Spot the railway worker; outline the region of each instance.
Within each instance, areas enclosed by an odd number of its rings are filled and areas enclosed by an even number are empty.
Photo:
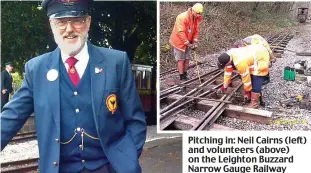
[[[244,85],[244,96],[246,100],[251,100],[251,102],[248,106],[252,108],[258,108],[259,104],[264,105],[261,95],[262,85],[265,78],[269,71],[269,57],[270,59],[269,53],[266,48],[261,45],[249,45],[249,46],[237,48],[233,48],[222,54],[218,58],[218,68],[224,68],[224,85],[220,88],[219,92],[224,92],[228,87],[231,82],[231,78],[233,70],[236,69],[239,73],[241,75],[242,81]]]
[[[270,61],[275,62],[276,59],[271,48],[270,47],[268,42],[261,36],[257,34],[256,34],[249,36],[241,40],[238,40],[238,41],[234,43],[234,47],[243,47],[249,45],[258,45],[258,44],[263,46],[268,50],[270,57]]]
[[[126,53],[116,50],[97,47],[91,44],[87,39],[91,18],[88,14],[88,0],[75,1],[53,0],[43,0],[42,7],[46,10],[54,37],[58,47],[52,52],[31,59],[25,66],[25,76],[22,86],[9,103],[4,106],[4,110],[1,115],[1,151],[19,130],[34,110],[40,159],[39,166],[39,172],[46,173],[71,172],[116,173],[142,173],[139,160],[146,137],[146,124],[145,115],[136,89],[130,64]]]
[[[13,70],[13,66],[11,62],[8,62],[4,64],[6,69],[1,72],[1,112],[3,108],[3,107],[9,100],[9,94],[13,92],[13,88],[12,85],[13,79],[11,73]]]
[[[196,3],[193,7],[189,8],[188,9],[188,10],[178,15],[175,22],[172,33],[171,33],[170,37],[169,42],[173,48],[174,55],[175,59],[177,62],[177,68],[180,76],[180,80],[188,80],[187,73],[188,68],[190,59],[192,59],[191,53],[191,49],[193,50],[197,48],[198,41],[199,25],[199,24],[203,18],[202,14],[203,12],[203,5],[199,3]]]
[[[245,38],[234,43],[234,47],[243,47],[249,45],[258,45],[258,44],[263,46],[268,50],[270,57],[270,68],[272,65],[271,61],[272,63],[276,62],[276,59],[273,53],[273,52],[270,47],[268,42],[261,36],[257,34],[256,34],[249,36]],[[269,83],[270,79],[269,72],[265,79],[264,84]]]

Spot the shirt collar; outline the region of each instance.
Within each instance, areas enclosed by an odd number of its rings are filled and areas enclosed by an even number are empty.
[[[86,53],[87,55],[88,53],[88,46],[86,41],[83,47],[80,52],[76,55],[74,56],[78,61],[82,59]],[[63,63],[65,63],[68,58],[70,57],[72,56],[70,56],[62,51],[61,50],[61,55]]]

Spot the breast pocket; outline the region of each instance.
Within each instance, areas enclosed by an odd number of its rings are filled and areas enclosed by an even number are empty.
[[[120,101],[119,94],[119,89],[117,88],[115,89],[106,90],[105,93],[104,102],[105,106],[104,111],[106,115],[112,116],[116,116],[120,114],[120,110],[119,106]]]
[[[100,115],[98,118],[100,126],[105,131],[109,130],[110,135],[111,134],[123,134],[124,130],[124,121],[121,113],[120,104],[121,100],[119,97],[119,90],[117,89],[114,89],[110,90],[106,90],[104,94],[103,103],[102,107]]]

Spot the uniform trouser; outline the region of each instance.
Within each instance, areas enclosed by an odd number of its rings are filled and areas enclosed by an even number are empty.
[[[3,106],[8,102],[9,98],[9,93],[7,92],[6,94],[2,94],[1,92],[1,111],[2,113]]]
[[[265,81],[266,77],[267,76],[259,76],[251,75],[252,88],[252,92],[259,93],[261,93],[263,82]]]

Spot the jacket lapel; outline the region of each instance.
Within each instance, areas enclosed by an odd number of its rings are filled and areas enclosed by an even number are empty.
[[[99,114],[100,108],[103,103],[103,98],[105,89],[106,71],[105,73],[106,67],[104,63],[104,55],[100,53],[98,49],[89,42],[88,43],[88,48],[90,60],[90,66],[91,82],[92,102],[93,113],[96,123],[97,121],[97,117]]]
[[[60,50],[58,47],[57,49],[53,51],[49,58],[47,62],[46,70],[44,74],[45,76],[46,86],[47,98],[49,103],[50,109],[54,117],[54,118],[58,133],[60,133],[60,98],[59,83],[60,73],[59,68],[60,54]],[[58,72],[56,73],[51,73],[52,70]],[[54,78],[56,80],[53,80],[53,76]]]

